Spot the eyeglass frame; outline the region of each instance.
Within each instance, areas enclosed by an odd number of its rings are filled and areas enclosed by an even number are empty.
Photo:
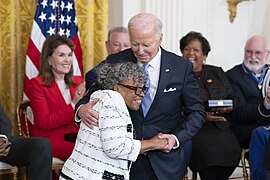
[[[140,95],[143,91],[144,95],[147,89],[145,85],[143,87],[139,87],[127,85],[120,83],[117,84],[127,88],[131,90],[134,90],[135,91],[135,95]]]
[[[264,52],[260,51],[254,51],[247,49],[245,49],[245,52],[247,56],[252,56],[253,54],[257,57],[263,55],[264,53],[269,52],[268,50],[262,51]]]

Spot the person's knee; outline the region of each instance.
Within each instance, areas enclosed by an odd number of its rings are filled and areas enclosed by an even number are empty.
[[[33,141],[35,150],[42,154],[46,154],[46,155],[51,157],[52,155],[52,148],[51,144],[49,140],[44,138],[34,138]]]
[[[260,143],[264,145],[266,144],[269,137],[269,133],[270,135],[269,131],[265,130],[264,127],[257,127],[259,128],[255,128],[252,132],[251,139],[251,143],[250,143],[252,146],[252,143],[256,143],[256,144]]]
[[[270,179],[270,170],[268,168],[266,171],[267,179]]]
[[[257,127],[259,128],[255,128],[252,132],[252,136],[254,137],[254,136],[258,137],[262,136],[263,127]]]

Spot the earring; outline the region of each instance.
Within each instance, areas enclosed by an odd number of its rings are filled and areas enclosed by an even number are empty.
[[[207,61],[203,60],[203,64],[207,63],[205,62]]]

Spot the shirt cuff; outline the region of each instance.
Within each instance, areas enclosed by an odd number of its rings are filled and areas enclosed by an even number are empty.
[[[180,143],[177,137],[173,134],[171,134],[174,138],[176,142],[174,146],[173,145],[173,149],[177,149],[180,145]]]
[[[265,98],[264,101],[264,105],[267,110],[270,110],[270,102],[269,104]]]
[[[78,112],[81,107],[85,105],[80,105],[77,109],[75,113],[75,121],[76,123],[80,123],[81,122],[81,118],[78,116]]]

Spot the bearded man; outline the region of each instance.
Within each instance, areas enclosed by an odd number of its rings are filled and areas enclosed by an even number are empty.
[[[231,83],[234,90],[234,107],[232,125],[234,131],[242,148],[248,148],[250,141],[251,133],[253,129],[261,125],[258,120],[260,117],[258,110],[258,105],[264,101],[261,90],[264,79],[269,66],[266,62],[269,54],[267,40],[263,37],[258,35],[254,35],[247,40],[244,50],[244,59],[242,64],[237,65],[231,69],[226,72],[228,78]]]

